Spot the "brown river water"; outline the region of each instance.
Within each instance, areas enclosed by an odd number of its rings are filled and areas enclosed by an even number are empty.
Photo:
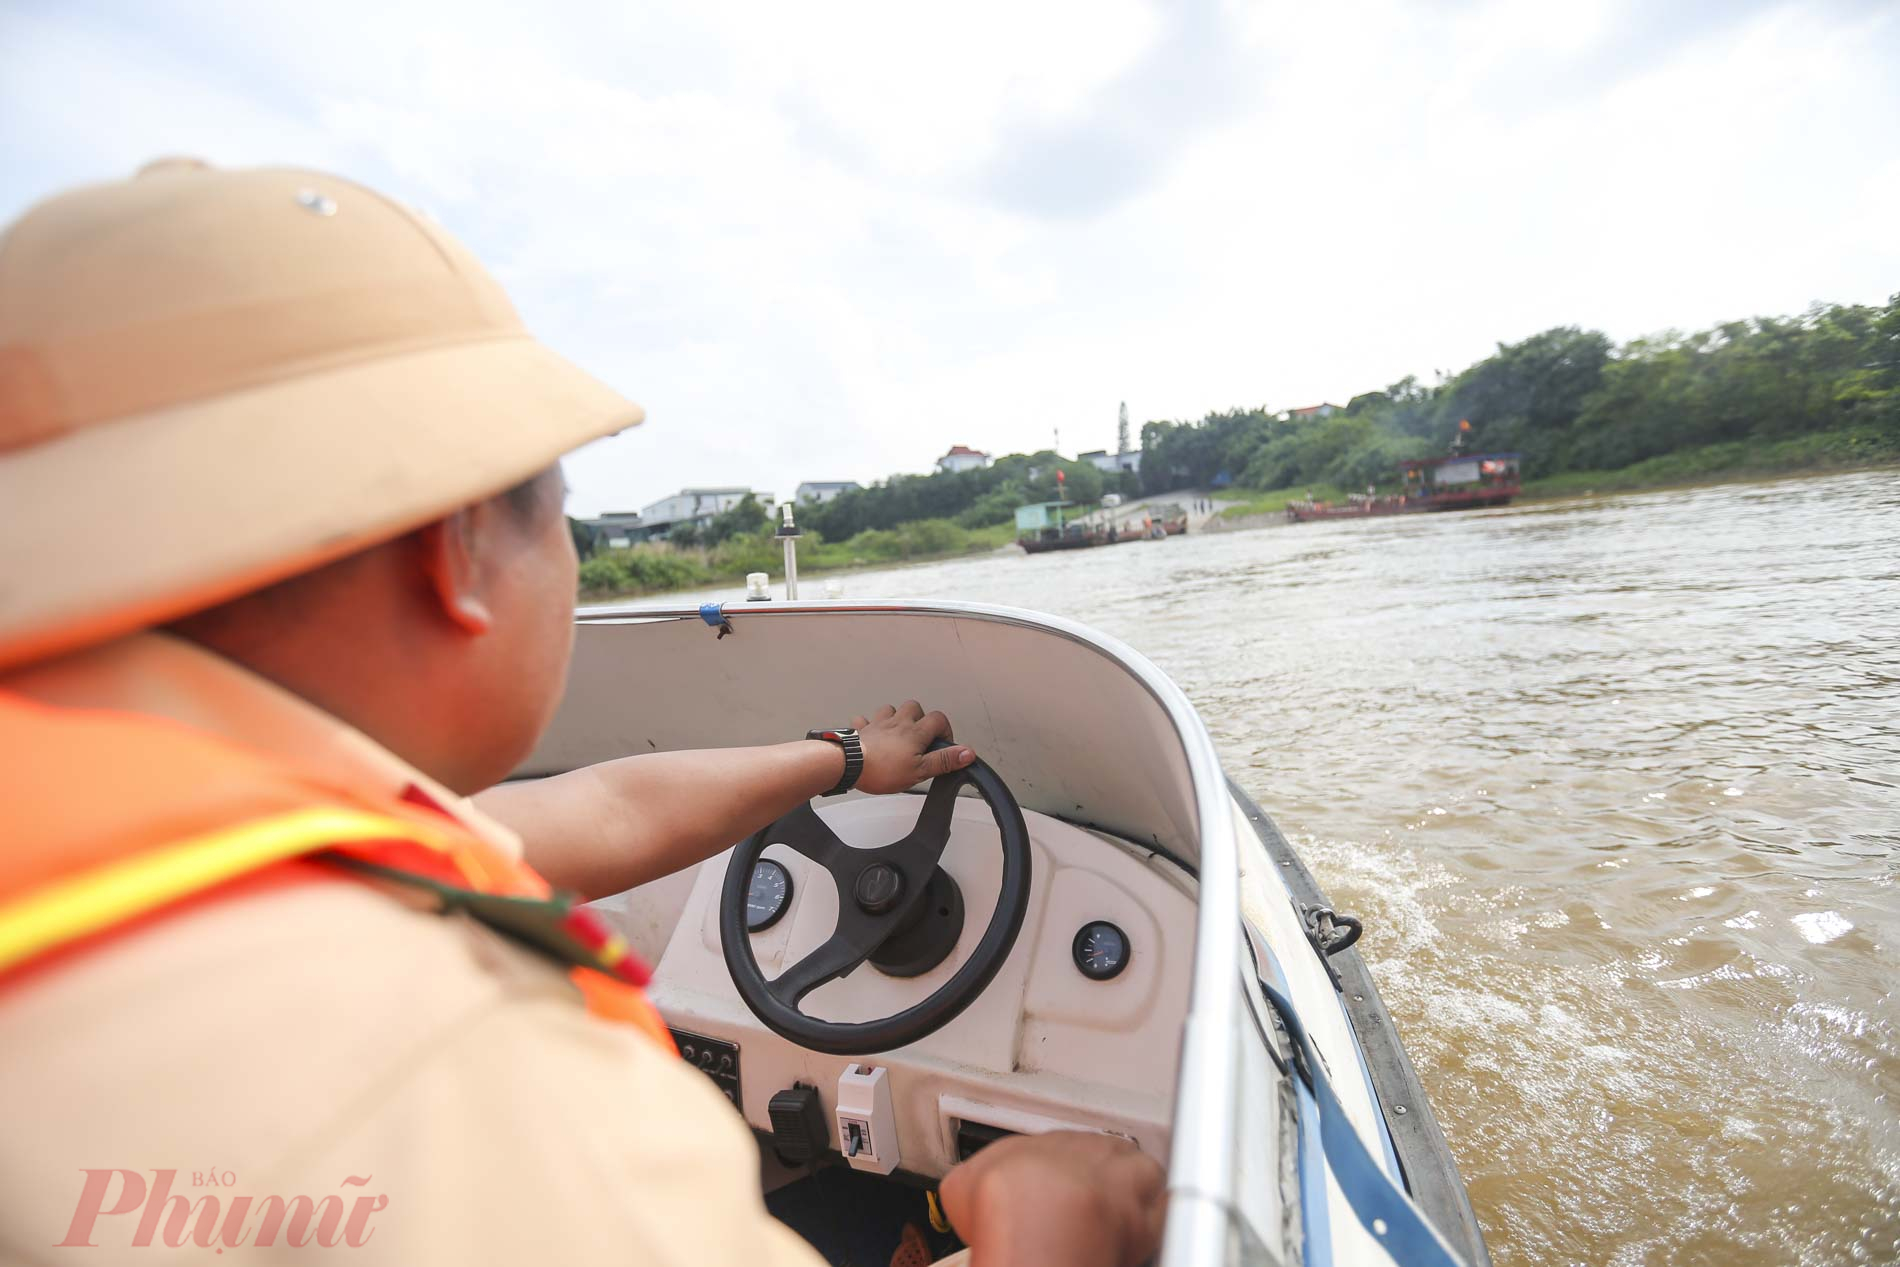
[[[1299,847],[1338,906],[1365,918],[1363,950],[1425,1080],[1499,1264],[1900,1263],[1900,1008],[1894,990],[1900,899],[1900,471],[1528,504],[1503,510],[1266,528],[1030,558],[1017,552],[841,578],[846,599],[959,599],[1030,607],[1078,619],[1131,643],[1171,674],[1199,707],[1230,770]]]

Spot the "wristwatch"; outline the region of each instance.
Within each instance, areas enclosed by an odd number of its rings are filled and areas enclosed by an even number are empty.
[[[849,728],[809,730],[805,737],[809,740],[820,740],[837,744],[843,750],[845,761],[844,770],[838,782],[823,795],[827,797],[841,795],[854,787],[862,773],[864,764],[862,742],[856,730]]]

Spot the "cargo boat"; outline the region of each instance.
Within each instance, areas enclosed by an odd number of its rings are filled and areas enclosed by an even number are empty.
[[[1016,509],[1017,544],[1029,554],[1094,547],[1183,534],[1188,526],[1185,509],[1175,504],[1158,505],[1139,517],[1132,514],[1124,520],[1084,519],[1064,523],[1061,511],[1075,503],[1063,501],[1029,504]]]
[[[1342,503],[1309,500],[1290,502],[1284,510],[1290,522],[1335,518],[1351,518],[1507,505],[1521,490],[1519,471],[1520,454],[1513,453],[1453,454],[1445,457],[1400,463],[1405,487],[1396,494],[1352,494]]]

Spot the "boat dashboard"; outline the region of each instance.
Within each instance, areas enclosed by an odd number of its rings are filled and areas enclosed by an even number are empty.
[[[721,903],[731,852],[695,867],[682,891],[628,894],[619,918],[651,947],[668,926],[650,992],[688,1059],[715,1081],[774,1155],[810,1156],[810,1136],[822,1132],[823,1150],[861,1169],[934,1181],[971,1152],[1002,1135],[1071,1128],[1119,1134],[1166,1163],[1181,1035],[1190,991],[1196,915],[1196,880],[1179,860],[1031,810],[1024,814],[1032,857],[1028,906],[1019,933],[991,981],[953,1020],[916,1042],[882,1053],[841,1057],[813,1051],[775,1033],[749,1009],[728,971],[721,940]],[[947,957],[915,976],[896,975],[869,961],[805,995],[800,1010],[820,1020],[847,1022],[890,1016],[916,1005],[944,985],[972,954],[998,900],[1004,869],[999,829],[984,801],[968,795],[956,799],[940,867],[952,878],[968,913]],[[825,868],[783,843],[768,843],[748,880],[746,914],[752,953],[768,981],[821,946],[838,925],[839,892]],[[873,849],[903,837],[917,822],[922,797],[849,797],[816,808],[824,823],[847,847]],[[678,913],[639,909],[657,900]]]

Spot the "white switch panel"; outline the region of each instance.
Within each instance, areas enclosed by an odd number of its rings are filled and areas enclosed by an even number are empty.
[[[838,1131],[837,1146],[851,1167],[886,1175],[895,1170],[899,1162],[899,1152],[892,1098],[887,1069],[851,1064],[839,1077],[835,1114]]]

